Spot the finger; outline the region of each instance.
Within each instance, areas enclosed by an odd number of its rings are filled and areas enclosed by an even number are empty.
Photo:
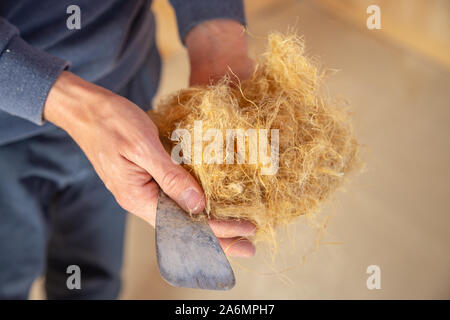
[[[256,229],[255,225],[248,221],[243,220],[241,221],[236,220],[222,221],[213,219],[208,221],[211,228],[217,237],[224,238],[229,238],[241,236],[245,237],[254,235]]]
[[[137,163],[150,173],[159,185],[167,195],[178,203],[182,208],[188,212],[195,213],[201,212],[204,208],[205,204],[205,197],[200,186],[194,178],[183,168],[179,165],[174,163],[168,153],[166,152],[159,139],[154,139],[150,144],[147,156],[142,157]]]
[[[155,221],[159,188],[155,181],[152,180],[145,184],[140,186],[130,185],[122,185],[120,191],[115,193],[115,197],[120,206],[129,212],[141,218],[153,226],[155,226]]]
[[[123,157],[119,157],[116,162],[111,160],[110,167],[115,173],[115,178],[113,185],[112,191],[120,205],[126,210],[138,216],[154,226],[155,224],[156,209],[157,205],[159,187],[149,174],[149,173],[134,163]]]
[[[135,201],[136,206],[132,213],[136,215],[141,218],[154,227],[155,227],[156,212],[157,208],[159,187],[154,180],[145,185],[140,187],[135,191],[133,197]]]
[[[247,239],[240,237],[233,238],[217,238],[222,248],[227,255],[238,257],[250,257],[255,255],[256,249],[254,245]]]

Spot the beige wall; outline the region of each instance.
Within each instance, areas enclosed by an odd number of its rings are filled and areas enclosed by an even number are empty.
[[[440,64],[444,65],[450,69],[450,1],[444,0],[379,0],[375,1],[369,0],[344,0],[340,1],[328,0],[318,0],[317,3],[328,13],[352,24],[358,28],[364,28],[364,22],[368,16],[364,13],[369,5],[376,4],[381,8],[382,28],[383,32],[371,32],[371,36],[377,37],[385,41],[389,41],[396,45],[412,51]]]

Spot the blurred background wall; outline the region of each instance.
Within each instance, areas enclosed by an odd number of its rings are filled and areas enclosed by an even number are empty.
[[[304,36],[308,55],[317,58],[323,67],[338,70],[327,82],[327,89],[333,94],[347,99],[353,108],[356,133],[364,147],[365,172],[358,177],[323,210],[323,215],[329,217],[327,229],[320,234],[320,246],[314,247],[316,234],[302,219],[293,227],[279,249],[280,254],[274,262],[260,249],[257,256],[251,260],[231,259],[237,278],[237,286],[230,292],[212,292],[171,288],[160,278],[155,260],[154,229],[129,215],[125,257],[123,299],[300,299],[323,298],[331,299],[450,298],[450,168],[450,0],[246,0],[249,29],[250,52],[254,55],[264,50],[266,35],[271,31],[286,31],[291,26]],[[187,55],[178,38],[174,14],[166,0],[155,0],[154,7],[158,21],[158,41],[164,60],[164,70],[159,96],[187,86],[189,70]],[[376,3],[381,9],[381,30],[368,30],[366,7]],[[368,290],[366,268],[375,264],[381,268],[381,290]],[[43,298],[41,279],[32,289],[31,299]]]

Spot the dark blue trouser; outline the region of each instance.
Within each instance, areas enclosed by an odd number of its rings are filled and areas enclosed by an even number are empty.
[[[40,135],[0,147],[0,299],[26,299],[32,282],[41,274],[45,274],[45,285],[48,299],[115,299],[119,293],[125,218],[124,211],[117,205],[113,197],[105,187],[76,143],[63,130],[55,129]],[[67,288],[66,281],[71,274],[66,273],[68,265],[78,265],[81,270],[81,290]]]

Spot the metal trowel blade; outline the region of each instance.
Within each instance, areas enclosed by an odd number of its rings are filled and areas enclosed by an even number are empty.
[[[160,189],[156,217],[156,251],[159,270],[163,279],[173,286],[178,287],[193,288],[213,290],[230,290],[235,284],[235,278],[231,267],[216,237],[206,221],[194,221],[170,198]]]

